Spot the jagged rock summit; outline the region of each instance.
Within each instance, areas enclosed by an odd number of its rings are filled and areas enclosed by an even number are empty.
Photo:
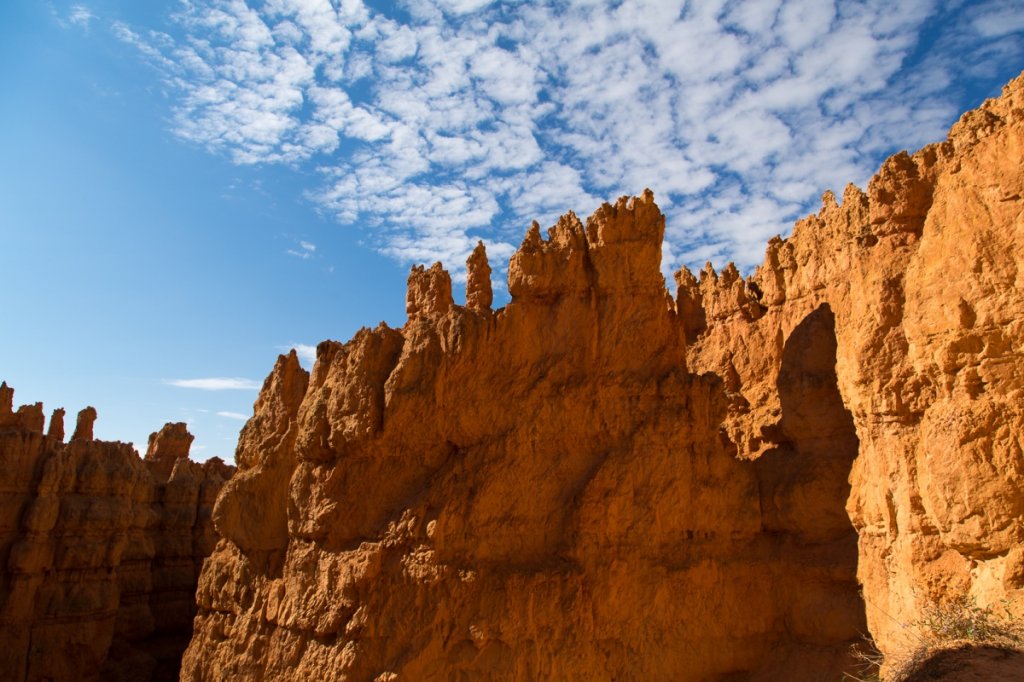
[[[213,516],[223,539],[201,573],[194,638],[185,656],[181,679],[394,680],[832,679],[851,669],[850,647],[868,631],[886,654],[903,648],[926,603],[952,595],[970,595],[985,605],[1003,599],[1016,614],[1024,607],[1024,358],[1024,201],[1024,81],[1018,78],[998,98],[963,116],[946,141],[888,159],[865,192],[849,185],[840,203],[827,191],[820,212],[799,222],[790,238],[771,241],[764,264],[748,279],[734,268],[678,273],[676,298],[669,296],[659,269],[664,220],[651,192],[602,206],[585,222],[569,212],[543,235],[535,222],[508,267],[509,305],[492,311],[488,264],[481,244],[468,260],[467,306],[453,302],[450,277],[439,264],[410,273],[405,326],[362,329],[347,343],[323,341],[309,375],[292,355],[281,357],[265,383],[238,448],[239,473],[225,487]]]

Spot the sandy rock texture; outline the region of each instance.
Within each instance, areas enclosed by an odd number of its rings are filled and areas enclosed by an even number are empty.
[[[0,680],[133,680],[176,679],[181,655],[191,635],[195,587],[201,564],[217,542],[211,516],[214,499],[233,469],[216,459],[201,464],[188,460],[189,435],[184,424],[169,424],[152,436],[145,460],[129,444],[93,440],[94,408],[81,410],[72,438],[64,444],[63,408],[54,412],[45,436],[42,404],[13,408],[13,390],[4,384],[0,386],[0,563],[0,642]]]
[[[535,222],[508,267],[509,305],[492,311],[489,267],[481,244],[468,261],[467,306],[454,303],[450,277],[439,264],[410,273],[405,327],[362,329],[348,343],[322,342],[311,375],[291,355],[281,356],[264,386],[238,448],[239,473],[225,486],[213,514],[221,540],[200,576],[195,634],[183,661],[182,680],[306,680],[807,680],[836,679],[849,667],[848,648],[869,630],[883,651],[898,649],[924,603],[946,595],[971,594],[982,604],[1005,598],[1018,610],[1024,603],[1024,457],[1020,448],[1024,422],[1024,287],[1024,82],[1020,79],[955,125],[947,141],[887,160],[866,191],[848,186],[840,202],[828,191],[820,212],[799,222],[790,238],[770,242],[764,264],[747,279],[734,267],[677,273],[677,296],[671,298],[659,270],[664,221],[651,193],[605,205],[584,222],[569,212],[544,234]]]

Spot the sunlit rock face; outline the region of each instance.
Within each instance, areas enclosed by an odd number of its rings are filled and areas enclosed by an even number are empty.
[[[450,276],[439,266],[413,268],[404,327],[363,329],[348,343],[323,342],[310,375],[293,354],[281,357],[265,384],[238,448],[239,473],[226,484],[212,514],[221,539],[201,573],[195,633],[183,662],[182,679],[379,680],[835,679],[850,668],[849,647],[869,630],[883,651],[898,650],[925,602],[944,595],[969,593],[985,604],[1005,598],[1018,613],[1024,605],[1024,457],[1020,446],[1024,423],[1024,292],[1017,274],[1024,271],[1024,83],[1018,78],[1000,97],[965,115],[943,143],[889,158],[864,192],[851,185],[841,200],[826,192],[820,212],[799,222],[789,239],[770,242],[764,264],[747,279],[734,268],[678,273],[674,299],[659,272],[664,219],[650,192],[601,207],[584,222],[569,212],[544,234],[534,224],[508,266],[509,305],[492,311],[489,267],[481,247],[469,258],[467,306],[452,301]]]
[[[93,440],[93,424],[97,415],[92,407],[80,411],[71,441],[64,443],[63,409],[55,410],[45,436],[42,404],[12,409],[13,391],[4,384],[0,387],[0,555],[3,566],[0,594],[0,680],[144,680],[177,678],[181,655],[188,642],[195,610],[194,593],[201,563],[217,542],[210,516],[214,499],[233,469],[216,458],[202,464],[187,459],[192,437],[182,424],[169,424],[153,435],[144,461],[129,444]]]

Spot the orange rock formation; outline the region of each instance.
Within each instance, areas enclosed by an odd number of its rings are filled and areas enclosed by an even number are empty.
[[[72,441],[64,444],[63,409],[55,410],[46,436],[41,403],[12,410],[13,390],[2,384],[0,388],[0,555],[4,567],[0,591],[0,678],[6,680],[129,680],[176,679],[181,654],[191,636],[195,587],[201,563],[217,542],[210,515],[215,497],[233,469],[216,458],[202,464],[188,460],[189,435],[184,424],[169,424],[152,436],[145,461],[128,444],[93,440],[96,411],[90,407],[80,411]]]
[[[670,298],[659,270],[664,219],[650,194],[600,207],[585,223],[569,212],[543,236],[535,223],[508,267],[509,305],[492,312],[487,260],[480,245],[468,262],[467,306],[453,303],[449,275],[438,265],[411,271],[404,328],[361,329],[349,343],[322,342],[310,376],[292,355],[281,357],[265,384],[238,448],[239,473],[226,485],[213,514],[222,540],[200,576],[195,635],[183,661],[182,679],[515,680],[712,679],[819,680],[849,669],[848,647],[869,630],[883,651],[896,650],[925,602],[941,595],[970,593],[983,604],[1006,597],[1017,610],[1024,604],[1024,456],[1021,452],[1024,318],[1024,148],[1024,81],[1017,79],[999,98],[964,116],[944,143],[888,159],[865,193],[850,185],[840,204],[827,192],[820,213],[799,222],[790,238],[771,241],[764,264],[746,280],[732,267],[677,274],[677,296]]]

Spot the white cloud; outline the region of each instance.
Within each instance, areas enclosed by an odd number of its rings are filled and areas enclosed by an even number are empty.
[[[88,28],[90,22],[96,19],[96,15],[87,7],[83,5],[78,4],[71,6],[68,16],[68,22],[75,25],[80,26],[84,28]]]
[[[448,11],[455,14],[463,14],[479,10],[490,4],[492,0],[437,0],[438,4],[443,8]]]
[[[242,413],[227,411],[219,411],[215,413],[219,416],[231,419],[240,420],[248,420],[250,416]]]
[[[81,4],[74,4],[69,7],[66,13],[59,11],[51,2],[47,2],[46,5],[51,16],[60,27],[66,29],[77,27],[88,33],[90,29],[90,24],[98,18],[88,6]]]
[[[256,390],[260,388],[260,384],[252,380],[241,378],[213,377],[211,378],[185,379],[164,380],[167,385],[183,388],[188,388],[212,391],[225,390]]]
[[[286,254],[302,259],[309,259],[315,254],[317,246],[312,242],[301,240],[298,243],[297,248],[290,248],[285,251]]]
[[[407,15],[379,12],[358,1],[272,0],[251,6],[241,0],[191,0],[169,34],[114,25],[115,34],[159,68],[174,102],[176,134],[242,164],[279,163],[312,166],[321,180],[305,196],[338,221],[371,230],[376,249],[404,262],[444,260],[458,280],[464,259],[480,236],[495,246],[492,263],[519,241],[531,217],[549,223],[567,209],[587,214],[600,201],[652,187],[668,217],[666,268],[706,258],[737,260],[743,268],[759,262],[766,238],[789,229],[794,219],[815,208],[821,191],[868,178],[886,153],[940,139],[963,105],[960,98],[972,80],[991,78],[1000,65],[1024,58],[1021,12],[1012,0],[943,4],[930,0],[792,0],[677,2],[491,3],[484,0],[407,0]],[[301,241],[286,252],[303,260],[313,257],[316,245]]]
[[[982,35],[986,37],[999,37],[1024,30],[1024,13],[1016,0],[1009,0],[1003,2],[993,3],[976,12],[972,22],[975,29]]]

